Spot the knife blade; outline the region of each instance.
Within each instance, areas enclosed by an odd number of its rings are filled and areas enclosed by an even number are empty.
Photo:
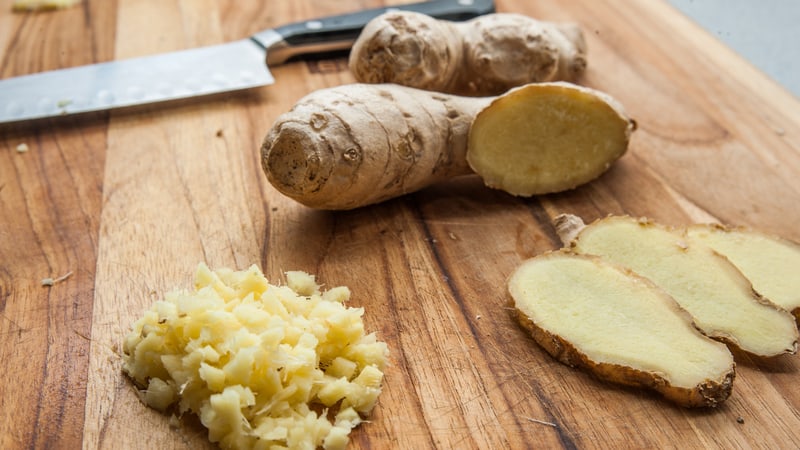
[[[348,49],[368,21],[390,10],[410,10],[446,20],[463,21],[494,11],[494,0],[434,0],[425,2],[376,8],[340,15],[301,21],[262,31],[244,39],[218,45],[50,71],[0,80],[0,124],[140,105],[236,91],[269,85],[275,82],[268,67],[283,63],[294,56]]]

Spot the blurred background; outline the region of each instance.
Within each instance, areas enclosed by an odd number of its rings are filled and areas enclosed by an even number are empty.
[[[667,0],[674,6],[740,54],[800,99],[800,0]]]

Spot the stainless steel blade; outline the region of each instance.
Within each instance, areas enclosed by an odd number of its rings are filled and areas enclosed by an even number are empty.
[[[156,55],[40,73],[3,80],[0,86],[0,122],[10,122],[101,110],[172,100],[244,89],[272,84],[274,80],[265,63],[265,49],[251,39],[245,39],[224,44]]]
[[[264,30],[244,40],[213,46],[65,69],[0,80],[0,123],[5,123],[138,105],[234,91],[272,84],[274,80],[266,64],[279,64],[294,56],[305,54],[348,49],[368,21],[387,11],[396,9],[414,11],[447,20],[465,20],[494,11],[494,0],[432,0],[422,2],[377,8],[292,23],[273,29]]]

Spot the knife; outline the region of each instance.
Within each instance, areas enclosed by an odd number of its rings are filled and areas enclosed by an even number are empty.
[[[56,70],[0,80],[0,124],[139,105],[235,91],[268,85],[275,82],[267,66],[284,63],[290,58],[299,55],[349,49],[366,23],[384,12],[395,10],[410,10],[446,20],[460,21],[494,12],[494,0],[435,0],[425,2],[377,8],[340,15],[297,22],[262,31],[248,38],[223,44],[149,56]]]

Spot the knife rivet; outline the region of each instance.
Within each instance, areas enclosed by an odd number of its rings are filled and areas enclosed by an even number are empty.
[[[312,20],[305,23],[305,26],[309,29],[315,30],[320,29],[324,26],[323,25],[321,21],[316,20]]]

